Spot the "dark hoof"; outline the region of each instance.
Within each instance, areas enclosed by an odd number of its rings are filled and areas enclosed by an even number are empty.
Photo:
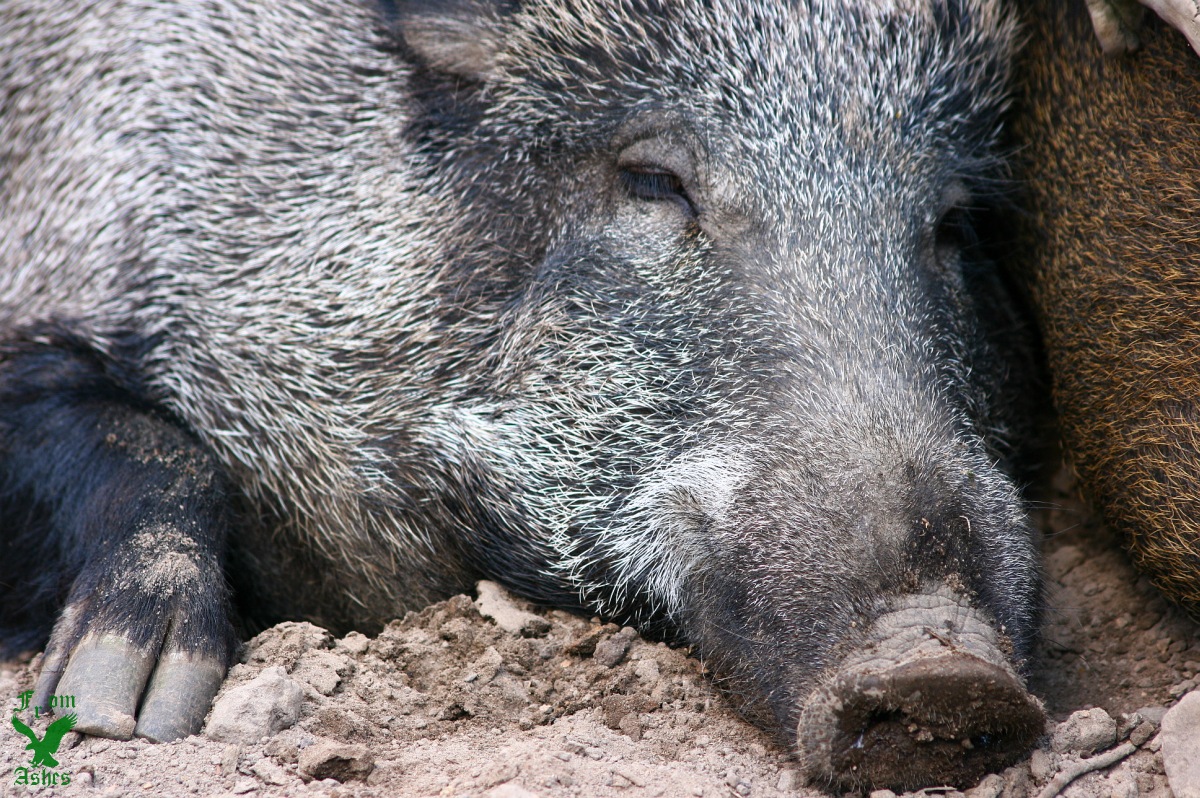
[[[74,728],[78,732],[117,739],[128,739],[135,735],[157,742],[175,740],[198,732],[224,677],[225,662],[212,656],[179,652],[162,653],[154,660],[146,648],[135,645],[131,640],[113,634],[85,636],[73,650],[66,668],[61,673],[43,668],[34,700],[45,706],[51,694],[73,697],[77,721]]]
[[[80,576],[48,644],[33,699],[43,709],[63,704],[62,697],[71,696],[78,732],[117,739],[128,739],[135,735],[155,741],[168,741],[198,733],[226,671],[233,642],[222,575],[201,557],[190,557],[175,544],[173,580],[163,580],[163,567],[139,568],[136,558],[128,560],[135,565],[117,570],[88,566]],[[193,567],[179,567],[180,558],[187,558]]]
[[[213,656],[180,652],[171,652],[160,657],[145,693],[134,732],[137,736],[158,742],[170,741],[197,733],[200,729],[226,673],[226,662]]]

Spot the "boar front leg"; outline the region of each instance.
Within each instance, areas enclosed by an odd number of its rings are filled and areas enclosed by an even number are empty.
[[[154,740],[175,739],[198,731],[227,667],[233,642],[229,597],[222,569],[230,516],[224,482],[209,453],[171,420],[139,402],[108,375],[100,359],[71,341],[38,336],[0,348],[0,623],[7,631],[31,628],[62,605],[47,646],[33,700],[46,708],[52,695],[74,696],[78,731],[125,740],[134,734]]]

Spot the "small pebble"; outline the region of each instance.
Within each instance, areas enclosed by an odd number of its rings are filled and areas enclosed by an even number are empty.
[[[339,641],[338,645],[352,654],[357,655],[362,655],[368,650],[370,639],[360,632],[351,632]]]
[[[500,628],[508,632],[528,637],[541,637],[551,629],[549,622],[520,606],[521,602],[497,583],[484,580],[476,583],[478,598],[475,602],[475,606],[484,617],[492,619]]]
[[[611,668],[620,663],[625,656],[633,640],[636,636],[636,631],[626,626],[614,635],[597,643],[592,657],[601,665]]]
[[[966,790],[965,794],[966,798],[999,798],[1003,794],[1005,782],[1003,777],[997,774],[989,774],[974,787]]]
[[[304,693],[300,684],[290,678],[281,666],[265,668],[253,681],[227,691],[214,705],[205,733],[210,739],[246,745],[256,744],[261,738],[292,726],[299,719]]]
[[[1130,732],[1129,737],[1129,741],[1137,746],[1141,746],[1153,736],[1157,728],[1155,724],[1149,721],[1143,721]]]
[[[289,783],[292,779],[285,770],[269,758],[263,758],[251,766],[250,771],[267,783],[272,785],[281,786]]]
[[[645,783],[643,779],[638,777],[628,770],[621,770],[613,772],[623,778],[631,784],[637,787],[641,788],[645,787]]]
[[[338,743],[331,740],[321,740],[305,748],[299,755],[298,768],[303,777],[314,780],[333,779],[342,782],[354,779],[365,780],[374,768],[374,759],[366,746]]]
[[[636,742],[641,740],[644,734],[644,727],[636,713],[631,712],[622,717],[618,724],[618,729]]]
[[[638,661],[634,669],[636,676],[648,685],[652,686],[658,682],[660,678],[660,670],[657,662],[652,659],[644,659]]]
[[[1193,678],[1181,682],[1170,687],[1168,691],[1173,698],[1177,698],[1191,691],[1195,688],[1197,681]]]
[[[291,673],[293,679],[311,686],[321,694],[327,696],[331,695],[341,682],[342,676],[349,672],[350,662],[347,656],[328,651],[318,650],[306,652]]]
[[[240,757],[241,751],[237,745],[231,744],[224,747],[218,762],[222,775],[231,776],[235,774]]]
[[[1031,774],[1035,780],[1041,783],[1048,782],[1053,776],[1057,769],[1055,763],[1049,754],[1043,749],[1036,749],[1030,757],[1029,764]]]
[[[792,769],[784,769],[780,771],[776,785],[776,789],[783,792],[796,791],[801,785],[801,781],[799,771]]]
[[[1112,746],[1116,740],[1117,726],[1115,721],[1103,708],[1094,708],[1075,712],[1055,729],[1050,745],[1052,751],[1059,753],[1078,753],[1086,756]]]

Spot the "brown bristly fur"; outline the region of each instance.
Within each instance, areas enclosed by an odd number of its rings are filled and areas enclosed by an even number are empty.
[[[1125,533],[1135,561],[1167,595],[1195,611],[1200,605],[1200,275],[1200,63],[1181,35],[1154,20],[1143,36],[1143,49],[1127,57],[1105,58],[1094,39],[1083,3],[1024,2],[1029,41],[1021,59],[1020,98],[1010,130],[1020,148],[1017,161],[1026,193],[1019,233],[1018,264],[1028,279],[1043,330],[1065,448],[1091,497],[1109,522]]]

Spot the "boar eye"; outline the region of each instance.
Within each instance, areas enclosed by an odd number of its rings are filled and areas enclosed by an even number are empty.
[[[977,217],[984,209],[978,206],[970,190],[960,181],[954,180],[944,187],[942,199],[942,209],[933,229],[935,247],[940,252],[968,250],[980,242],[976,232]]]
[[[979,242],[973,222],[971,209],[963,207],[952,207],[943,213],[936,224],[935,233],[935,244],[940,251],[947,249],[962,250],[969,249]]]
[[[691,210],[692,204],[685,191],[683,182],[678,176],[671,172],[651,167],[628,167],[621,170],[620,174],[621,180],[627,192],[634,198],[652,201],[672,200],[682,202]]]

